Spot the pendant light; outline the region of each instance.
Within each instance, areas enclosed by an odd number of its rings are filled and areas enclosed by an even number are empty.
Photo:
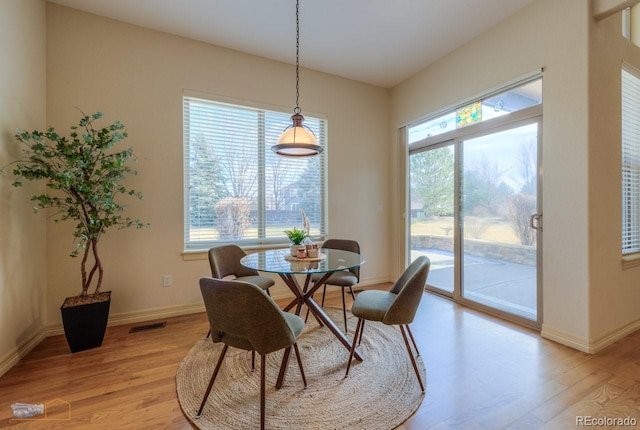
[[[293,114],[291,118],[292,124],[284,130],[278,140],[277,144],[272,146],[272,151],[279,155],[286,157],[307,157],[314,156],[322,152],[323,148],[318,143],[315,135],[309,128],[303,125],[304,118],[301,114],[301,109],[299,106],[299,0],[296,0],[296,106]]]

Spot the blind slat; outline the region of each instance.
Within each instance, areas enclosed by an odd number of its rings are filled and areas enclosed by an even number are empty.
[[[640,252],[640,79],[625,69],[622,69],[621,111],[622,115],[622,221],[622,254]]]

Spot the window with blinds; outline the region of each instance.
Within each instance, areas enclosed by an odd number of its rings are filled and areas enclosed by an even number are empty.
[[[622,135],[622,251],[623,255],[640,252],[640,77],[640,72],[627,68],[623,68],[621,84],[622,93],[621,97]]]
[[[302,227],[302,209],[310,221],[310,233],[315,240],[324,238],[326,227],[326,198],[325,151],[318,156],[306,158],[283,158],[272,152],[271,147],[290,122],[290,114],[184,96],[183,101],[184,169],[185,196],[184,245],[186,250],[205,249],[219,243],[234,243],[243,246],[289,243],[283,230]],[[315,134],[320,145],[326,148],[326,120],[305,116],[305,123]]]

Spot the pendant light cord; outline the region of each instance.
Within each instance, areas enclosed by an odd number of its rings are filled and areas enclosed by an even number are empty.
[[[277,143],[271,147],[272,151],[281,156],[294,158],[315,156],[323,151],[322,146],[318,144],[317,138],[311,129],[303,125],[304,118],[301,114],[301,109],[299,105],[299,51],[300,47],[299,0],[296,0],[296,106],[294,110],[294,115],[291,116],[292,123],[285,129],[279,138]]]
[[[296,106],[294,110],[294,114],[300,114],[301,110],[299,106],[299,0],[296,0]]]

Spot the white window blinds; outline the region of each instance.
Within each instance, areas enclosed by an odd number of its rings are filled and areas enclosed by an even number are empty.
[[[621,96],[622,102],[621,110],[622,114],[622,251],[623,255],[640,252],[640,80],[636,73],[622,68],[622,92]]]
[[[325,151],[318,156],[300,159],[284,158],[276,155],[270,149],[282,132],[290,123],[290,114],[222,103],[191,97],[183,97],[183,110],[185,199],[184,239],[185,249],[206,249],[215,244],[232,242],[244,246],[267,244],[287,243],[284,229],[302,228],[301,209],[310,220],[312,237],[319,239],[324,237],[326,228],[325,209],[326,204]],[[312,129],[321,145],[326,149],[326,120],[305,116],[305,125]]]

